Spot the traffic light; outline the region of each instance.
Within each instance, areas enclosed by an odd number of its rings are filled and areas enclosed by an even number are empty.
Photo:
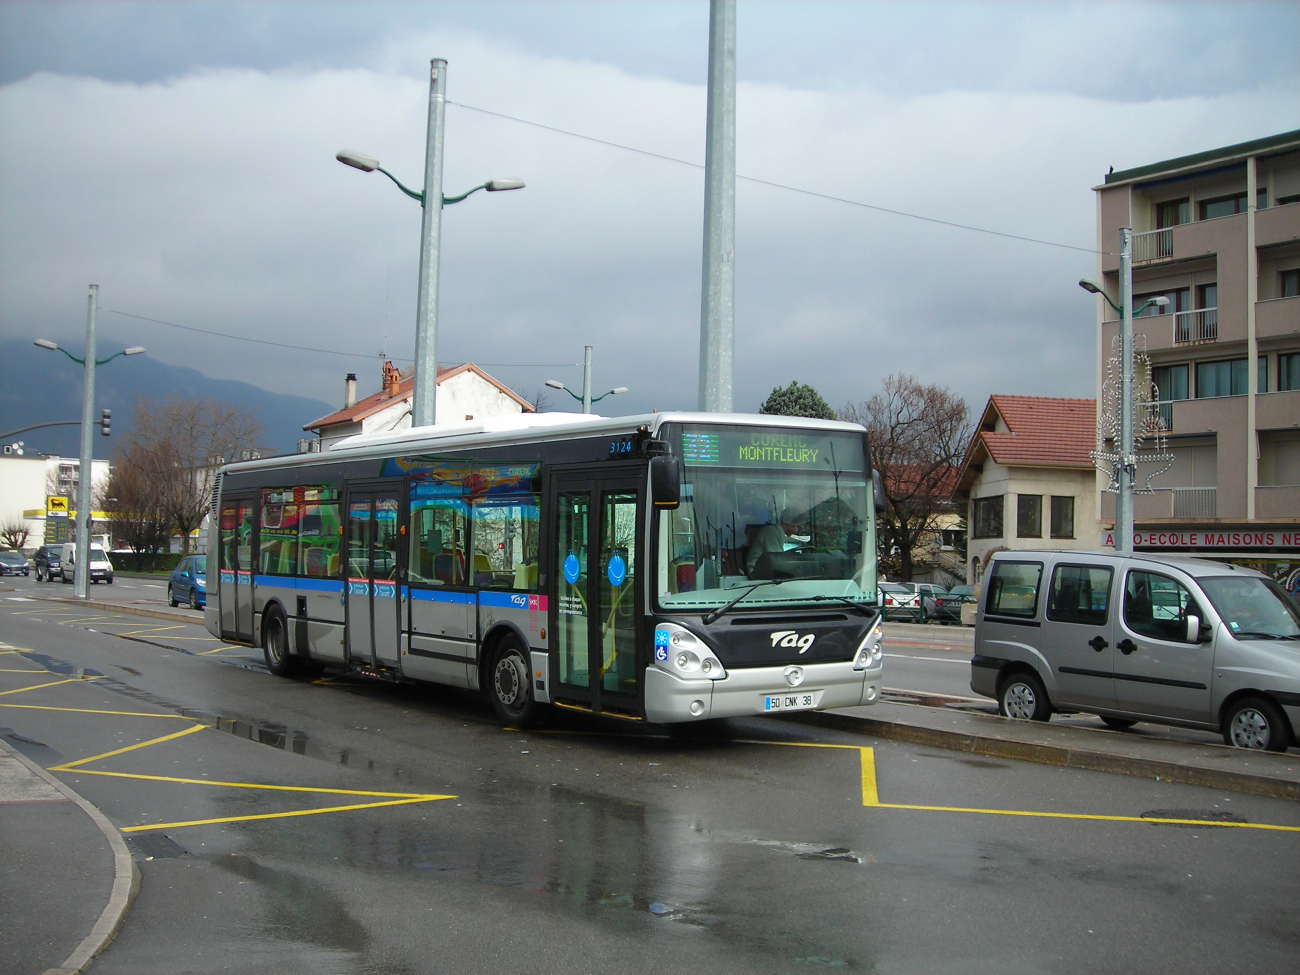
[[[101,427],[101,434],[106,437],[110,435],[111,409],[102,409],[100,425]]]

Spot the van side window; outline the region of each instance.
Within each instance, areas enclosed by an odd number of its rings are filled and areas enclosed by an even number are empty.
[[[1035,616],[1038,591],[1043,568],[1042,562],[997,561],[994,566],[994,572],[988,583],[988,599],[986,605],[986,614],[1016,617],[1031,618]]]
[[[1127,576],[1124,601],[1124,622],[1135,633],[1156,639],[1183,643],[1186,632],[1186,619],[1188,615],[1195,615],[1203,619],[1204,615],[1195,600],[1186,588],[1172,578],[1152,572],[1133,570]]]
[[[1053,572],[1046,613],[1047,620],[1094,625],[1105,625],[1108,615],[1109,592],[1113,575],[1112,568],[1099,566],[1067,565],[1057,565]]]

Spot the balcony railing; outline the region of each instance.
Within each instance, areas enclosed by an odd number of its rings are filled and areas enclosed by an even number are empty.
[[[1132,234],[1132,259],[1134,263],[1141,263],[1173,257],[1173,236],[1172,227],[1159,230]]]
[[[1179,400],[1162,400],[1153,402],[1152,405],[1158,413],[1162,421],[1165,432],[1173,432],[1173,417],[1174,413],[1173,404]]]
[[[1218,336],[1217,317],[1217,307],[1174,313],[1174,344],[1187,344],[1216,341]]]
[[[1173,488],[1173,517],[1193,519],[1198,518],[1217,518],[1217,487],[1193,487],[1191,488]]]

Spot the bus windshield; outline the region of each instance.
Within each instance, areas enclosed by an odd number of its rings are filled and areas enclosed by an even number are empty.
[[[740,590],[764,581],[781,581],[781,586],[762,586],[744,599],[744,606],[806,604],[830,597],[868,604],[877,602],[871,489],[862,434],[755,427],[685,425],[666,432],[685,465],[679,508],[661,513],[656,549],[657,601],[662,609],[713,609],[733,600]]]

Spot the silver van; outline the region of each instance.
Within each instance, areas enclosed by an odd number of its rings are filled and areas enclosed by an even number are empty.
[[[1300,608],[1274,581],[1254,570],[1192,557],[1064,551],[1009,551],[995,554],[987,569],[977,613],[970,686],[976,693],[997,699],[1002,715],[1045,721],[1054,712],[1085,712],[1099,715],[1108,726],[1122,729],[1144,721],[1219,731],[1229,745],[1281,751],[1295,743],[1294,730],[1300,726]]]

